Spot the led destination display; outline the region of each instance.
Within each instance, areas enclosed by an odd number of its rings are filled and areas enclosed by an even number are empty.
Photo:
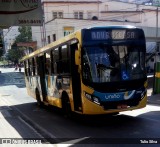
[[[114,40],[121,39],[135,39],[137,35],[136,36],[136,32],[132,31],[127,32],[126,30],[114,30],[112,31],[107,31],[109,32],[105,31],[92,31],[91,34],[91,39],[94,40],[101,40],[116,39]]]

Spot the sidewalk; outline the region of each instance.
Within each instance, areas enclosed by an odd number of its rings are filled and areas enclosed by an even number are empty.
[[[156,94],[152,95],[152,88],[148,89],[147,90],[147,96],[148,96],[147,100],[148,98],[147,102],[148,104],[159,105],[160,105],[160,94]]]

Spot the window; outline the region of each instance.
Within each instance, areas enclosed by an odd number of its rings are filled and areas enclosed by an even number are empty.
[[[52,42],[51,41],[50,36],[46,37],[48,38],[48,44]]]
[[[38,75],[38,57],[35,57],[35,75]]]
[[[87,15],[88,19],[92,19],[92,12],[88,12]]]
[[[83,12],[74,12],[74,18],[77,19],[83,19]]]
[[[61,68],[62,66],[61,71],[63,73],[69,73],[70,70],[69,61],[68,46],[67,45],[63,45],[61,49]]]
[[[58,18],[63,18],[63,12],[58,12]]]
[[[50,52],[46,52],[48,53],[45,53],[45,74],[50,75],[51,73],[51,59]]]
[[[74,12],[74,18],[77,19],[78,19],[78,12]]]
[[[53,19],[57,18],[57,12],[53,12]]]
[[[58,66],[57,68],[57,63],[59,60],[59,48],[54,48],[56,49],[53,49],[51,56],[52,54],[52,58],[51,58],[53,61],[52,68],[53,68],[52,72],[55,74],[57,74],[58,71],[57,70]]]
[[[56,34],[53,34],[53,41],[56,41]]]
[[[74,32],[74,27],[70,26],[65,26],[64,29],[64,36],[69,35],[69,34]]]
[[[145,77],[145,55],[142,49],[136,46],[132,45],[133,46],[120,45],[116,45],[114,46],[104,46],[106,47],[97,46],[85,47],[82,51],[82,74],[84,79],[90,82],[100,83],[107,82],[119,81],[130,80],[140,79]]]
[[[63,12],[53,12],[53,19],[58,18],[63,18]]]
[[[25,71],[27,71],[27,75],[30,76],[31,75],[30,70],[30,63],[28,59],[26,62],[27,67],[26,65],[27,70]]]
[[[83,12],[79,12],[79,19],[83,19]]]
[[[52,67],[53,69],[53,73],[56,74],[60,74],[69,73],[70,69],[69,64],[69,50],[67,45],[63,45],[58,48],[53,49],[52,54],[52,58],[51,58],[53,61]]]

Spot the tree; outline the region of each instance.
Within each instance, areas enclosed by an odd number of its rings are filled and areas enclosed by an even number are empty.
[[[10,50],[8,51],[7,56],[7,60],[9,60],[13,62],[15,63],[13,64],[17,64],[20,58],[21,59],[24,55],[24,50],[27,48],[23,47],[17,47],[17,43],[22,42],[32,42],[32,36],[31,27],[29,26],[22,26],[18,28],[18,30],[20,33],[15,39],[15,41],[12,46]]]
[[[22,26],[18,28],[18,31],[21,33],[16,37],[15,41],[16,43],[21,42],[31,42],[32,40],[32,34],[31,27],[29,26]]]
[[[13,64],[17,64],[20,58],[21,59],[23,57],[24,53],[23,49],[19,48],[18,48],[16,43],[14,43],[11,48],[8,52],[7,56],[7,60],[9,60],[13,62],[15,63]]]

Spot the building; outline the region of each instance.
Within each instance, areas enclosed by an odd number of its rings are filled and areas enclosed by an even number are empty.
[[[7,53],[8,50],[11,49],[12,44],[15,42],[16,35],[17,37],[19,35],[18,26],[14,26],[6,29],[3,29],[4,44],[5,52]]]
[[[156,14],[157,9],[153,6],[149,6],[133,4],[121,2],[113,1],[107,1],[107,2],[96,0],[53,0],[42,0],[42,4],[44,11],[44,23],[43,27],[32,27],[32,32],[33,40],[37,42],[37,46],[38,48],[48,44],[76,30],[86,27],[97,25],[132,25],[137,26],[143,28],[147,37],[147,42],[154,42],[157,37],[160,38],[160,33],[156,34],[158,32],[156,27],[156,23],[157,19]]]

